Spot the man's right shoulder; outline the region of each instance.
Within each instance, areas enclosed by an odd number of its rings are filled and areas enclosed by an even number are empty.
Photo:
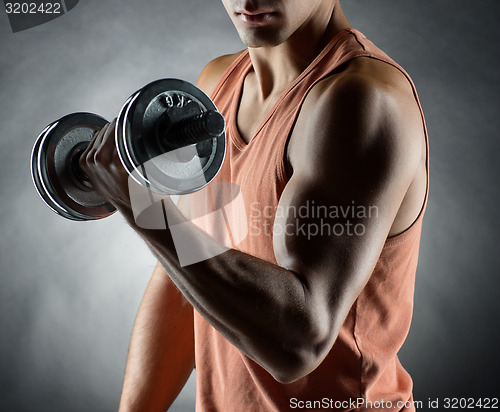
[[[203,90],[206,94],[210,96],[214,90],[218,82],[222,76],[227,69],[244,51],[239,52],[234,54],[224,55],[216,58],[208,63],[201,72],[196,84],[199,88]]]

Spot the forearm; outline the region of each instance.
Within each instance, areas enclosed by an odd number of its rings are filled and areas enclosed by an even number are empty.
[[[196,310],[224,336],[244,353],[265,368],[277,378],[285,380],[295,368],[303,363],[302,357],[310,354],[302,348],[310,345],[318,335],[315,331],[317,326],[311,314],[311,304],[307,289],[300,278],[294,273],[279,266],[233,249],[227,250],[202,231],[191,224],[183,226],[183,238],[188,239],[194,253],[199,253],[203,249],[207,256],[215,257],[184,267],[180,267],[178,261],[171,232],[167,230],[146,230],[138,228],[132,221],[128,222],[143,237],[165,268],[169,276]],[[169,220],[171,224],[185,222],[183,216],[169,209]]]
[[[164,412],[175,399],[187,380],[194,367],[194,345],[192,314],[192,308],[178,291],[161,269],[157,268],[150,281],[140,307],[135,323],[129,351],[119,411],[124,412]]]

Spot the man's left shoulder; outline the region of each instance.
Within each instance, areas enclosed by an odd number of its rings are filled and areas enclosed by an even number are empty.
[[[417,107],[413,87],[406,75],[396,66],[388,62],[368,57],[357,57],[343,65],[340,70],[321,80],[313,87],[306,100],[321,100],[325,103],[336,103],[340,99],[345,102],[359,103],[366,110],[372,105],[386,101],[396,101],[400,104],[404,103]]]
[[[310,91],[303,104],[289,144],[289,158],[292,165],[306,153],[311,151],[307,149],[313,143],[316,149],[312,156],[316,156],[319,152],[335,153],[347,158],[362,157],[369,148],[375,148],[387,158],[401,157],[407,159],[409,163],[415,164],[419,161],[423,146],[424,129],[421,113],[411,84],[404,74],[396,67],[384,62],[369,58],[355,58],[341,70],[317,83]],[[408,159],[408,152],[416,159]]]
[[[304,102],[301,112],[302,119],[329,125],[336,130],[340,128],[348,128],[353,135],[359,125],[365,133],[357,133],[360,137],[365,136],[370,138],[370,130],[377,128],[385,128],[394,132],[390,134],[384,134],[388,137],[393,136],[405,140],[412,137],[417,140],[421,140],[422,134],[422,118],[418,102],[411,82],[399,68],[389,63],[372,58],[358,57],[349,62],[340,70],[318,82],[310,91]]]

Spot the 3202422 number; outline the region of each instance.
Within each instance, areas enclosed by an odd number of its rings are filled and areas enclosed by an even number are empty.
[[[478,398],[480,399],[472,398],[444,398],[444,408],[449,409],[499,409],[499,402],[498,398]]]
[[[53,3],[48,2],[39,4],[33,3],[5,3],[7,14],[59,14],[62,12],[61,7],[61,3]]]

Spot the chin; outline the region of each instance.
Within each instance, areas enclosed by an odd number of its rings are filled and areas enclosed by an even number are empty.
[[[287,37],[281,31],[268,29],[262,29],[258,30],[243,30],[239,31],[239,35],[242,42],[248,47],[254,48],[263,47],[273,47],[278,45],[284,42]]]

